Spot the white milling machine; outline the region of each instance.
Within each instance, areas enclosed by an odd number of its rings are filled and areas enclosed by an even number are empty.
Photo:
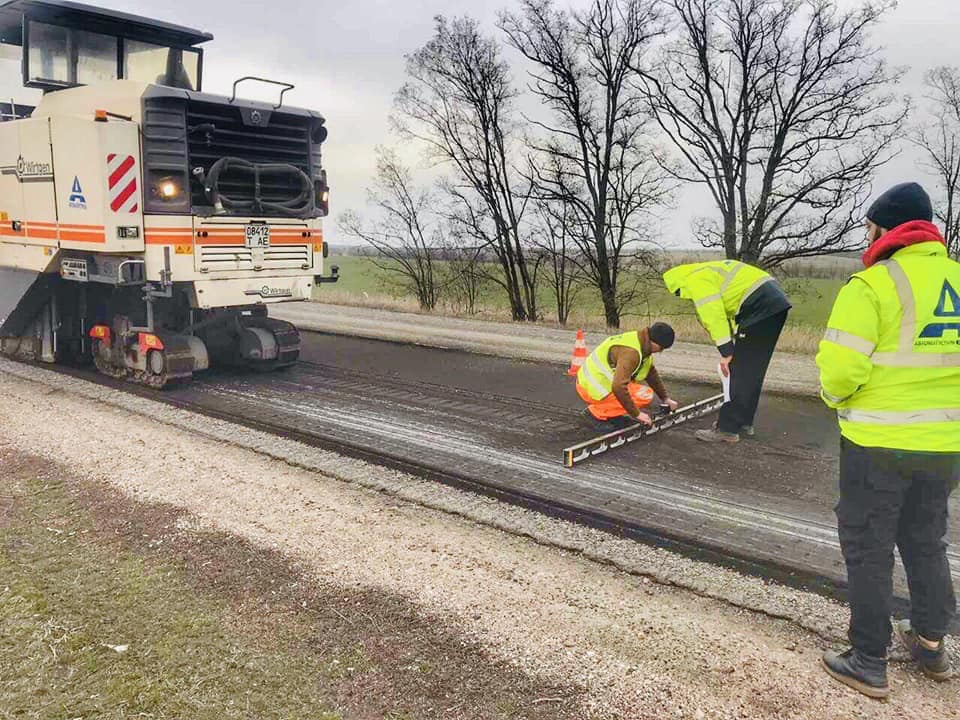
[[[6,354],[45,362],[93,360],[102,372],[159,388],[218,363],[273,369],[296,362],[301,336],[291,324],[267,317],[267,304],[309,299],[316,283],[337,281],[337,267],[323,277],[324,245],[321,220],[328,212],[328,189],[320,151],[327,134],[323,118],[316,112],[283,106],[284,83],[277,105],[238,99],[217,96],[201,93],[202,52],[197,46],[213,36],[179,26],[69,2],[49,0],[0,0],[0,43],[22,47],[23,85],[45,91],[36,109],[12,103],[1,104],[0,141],[0,349]]]

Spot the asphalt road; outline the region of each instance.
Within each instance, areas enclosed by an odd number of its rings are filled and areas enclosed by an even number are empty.
[[[643,529],[653,535],[817,577],[841,584],[845,576],[837,542],[834,515],[838,452],[838,431],[833,414],[816,401],[774,396],[763,397],[757,420],[757,438],[719,447],[696,441],[692,432],[713,422],[710,417],[621,448],[569,470],[562,466],[562,448],[592,436],[576,422],[582,406],[571,379],[552,365],[340,336],[304,333],[301,363],[281,373],[257,375],[216,372],[196,377],[190,386],[163,394],[215,410],[386,453],[426,468],[453,471],[497,488],[603,515],[613,523]],[[677,383],[665,378],[672,395],[683,404],[717,394],[719,387]],[[951,550],[955,577],[960,578],[958,556]],[[960,538],[955,523],[949,537],[955,545]]]

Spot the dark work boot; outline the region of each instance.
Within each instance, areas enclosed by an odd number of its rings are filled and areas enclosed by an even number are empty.
[[[852,648],[842,653],[838,653],[831,651],[826,652],[823,657],[825,671],[837,680],[869,697],[877,699],[885,699],[889,694],[890,690],[887,679],[887,659],[866,655]]]
[[[634,424],[628,416],[624,416],[607,420],[602,420],[598,419],[592,414],[588,408],[585,408],[579,416],[579,421],[582,426],[600,435],[611,433]]]
[[[600,434],[610,431],[604,422],[594,417],[588,408],[584,408],[578,417],[580,425],[587,429]]]
[[[910,620],[906,619],[893,622],[893,628],[900,641],[910,653],[925,675],[937,681],[945,681],[951,679],[954,675],[946,649],[943,639],[936,650],[930,650],[921,643],[916,632],[912,628]]]

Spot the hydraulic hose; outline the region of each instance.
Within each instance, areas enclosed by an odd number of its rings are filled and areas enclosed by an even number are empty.
[[[314,209],[314,186],[310,178],[301,170],[293,165],[285,163],[254,163],[240,158],[227,156],[217,160],[207,173],[204,184],[205,193],[217,212],[228,210],[257,214],[267,211],[285,215],[306,215]],[[266,201],[261,198],[261,177],[270,176],[295,176],[301,185],[297,197],[284,201]],[[232,198],[219,190],[220,175],[231,170],[249,173],[253,176],[254,193],[252,200]]]

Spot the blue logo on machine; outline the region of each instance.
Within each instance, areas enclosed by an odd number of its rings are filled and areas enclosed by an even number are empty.
[[[78,176],[75,176],[72,187],[71,193],[68,200],[69,207],[76,209],[86,210],[86,202],[79,180]]]
[[[933,314],[938,318],[956,318],[957,322],[933,323],[927,326],[920,335],[921,338],[942,338],[946,332],[953,330],[960,334],[960,295],[947,279],[945,280],[937,307]]]

